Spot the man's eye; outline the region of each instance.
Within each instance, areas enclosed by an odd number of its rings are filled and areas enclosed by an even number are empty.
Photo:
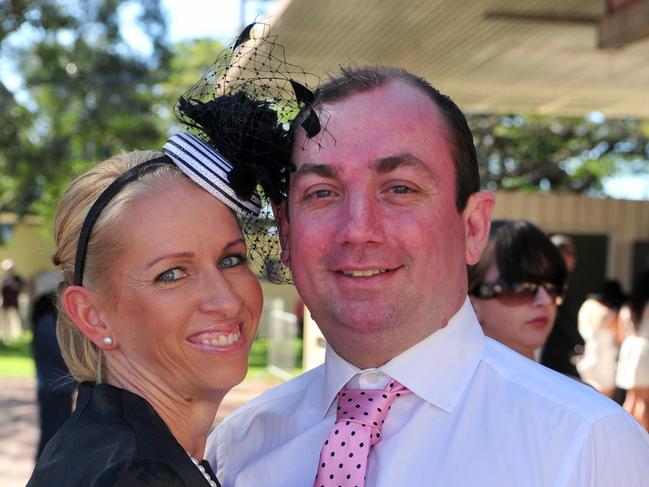
[[[405,185],[396,185],[391,188],[391,189],[393,193],[399,194],[403,194],[411,192],[411,188]]]
[[[313,193],[312,193],[315,198],[326,198],[332,195],[332,192],[329,190],[323,189],[319,189],[321,190],[317,190]]]
[[[233,255],[230,255],[221,260],[218,265],[219,268],[224,269],[238,266],[246,262],[247,258],[241,254],[237,254]]]
[[[186,276],[185,271],[181,268],[174,268],[166,271],[160,274],[156,279],[156,281],[165,283],[169,283],[174,282]]]

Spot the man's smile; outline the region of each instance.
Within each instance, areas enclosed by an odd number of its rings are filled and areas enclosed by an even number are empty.
[[[371,277],[377,275],[382,274],[388,271],[390,269],[368,269],[366,270],[345,270],[339,271],[348,277]]]

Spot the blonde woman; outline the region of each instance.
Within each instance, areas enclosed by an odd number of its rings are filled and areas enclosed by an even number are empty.
[[[247,255],[261,274],[278,283],[289,274],[279,263],[280,249],[276,223],[270,209],[286,193],[290,160],[290,142],[285,124],[310,97],[306,86],[292,79],[281,48],[267,30],[251,24],[221,53],[200,82],[178,102],[177,113],[182,122],[203,138],[187,133],[173,135],[160,153],[136,152],[111,158],[74,181],[63,197],[55,216],[56,262],[61,267],[64,283],[58,294],[62,309],[58,335],[66,363],[81,385],[75,413],[46,446],[28,486],[86,487],[131,486],[219,486],[210,465],[203,458],[207,435],[224,395],[245,377],[250,347],[256,331],[263,303],[260,285],[247,264]]]
[[[262,295],[258,280],[246,264],[246,245],[236,215],[254,214],[257,201],[231,197],[232,187],[210,183],[207,177],[200,186],[186,175],[191,169],[215,174],[225,181],[232,166],[207,144],[191,134],[176,134],[164,146],[164,153],[134,152],[113,157],[76,179],[64,194],[55,217],[56,261],[62,269],[64,283],[58,294],[62,309],[58,331],[63,356],[74,378],[81,383],[75,413],[46,446],[28,486],[102,486],[135,485],[196,486],[219,485],[209,465],[202,461],[207,434],[224,395],[245,377],[250,347],[256,332],[262,307]]]

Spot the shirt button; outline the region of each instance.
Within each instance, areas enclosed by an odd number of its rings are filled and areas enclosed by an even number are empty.
[[[371,384],[375,384],[379,382],[380,377],[378,373],[370,373],[365,376],[366,381]]]

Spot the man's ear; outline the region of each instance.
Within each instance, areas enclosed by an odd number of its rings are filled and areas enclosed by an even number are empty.
[[[463,212],[465,231],[466,244],[465,253],[465,261],[467,265],[471,265],[475,264],[479,261],[481,253],[488,241],[489,236],[491,216],[495,205],[495,197],[493,193],[488,191],[479,191],[471,195]]]
[[[289,225],[288,202],[289,201],[285,200],[279,204],[273,205],[273,210],[277,224],[281,247],[281,253],[280,257],[283,264],[290,268],[289,234]]]
[[[111,350],[116,348],[116,341],[109,328],[102,320],[96,296],[93,292],[82,286],[68,286],[64,291],[62,298],[62,304],[68,316],[78,329],[90,340],[101,349],[106,350]],[[105,339],[110,337],[110,341]]]

